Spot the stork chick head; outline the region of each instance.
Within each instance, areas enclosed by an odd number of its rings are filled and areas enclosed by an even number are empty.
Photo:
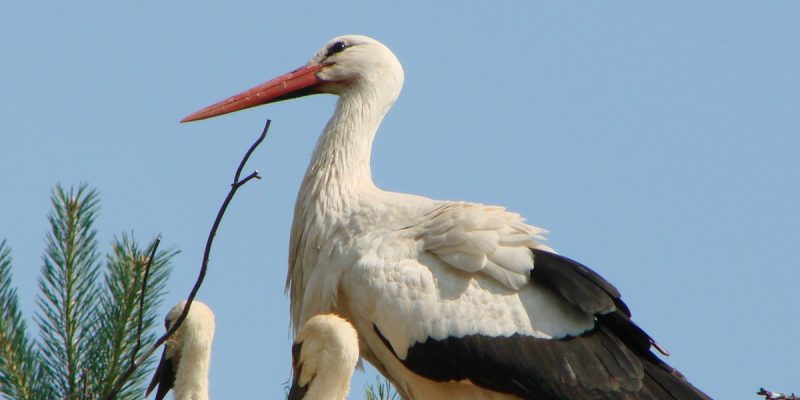
[[[203,303],[195,300],[192,303],[186,318],[178,329],[166,342],[162,357],[146,392],[146,397],[158,385],[156,400],[162,400],[169,390],[174,388],[176,399],[190,398],[189,393],[199,393],[207,397],[208,375],[211,348],[215,327],[215,316],[209,307]],[[187,301],[181,301],[170,310],[165,319],[165,326],[168,331],[183,312]]]
[[[305,323],[296,337],[292,350],[293,358],[293,379],[289,399],[302,399],[306,400],[323,399],[344,399],[349,389],[350,381],[359,357],[358,340],[357,333],[351,324],[338,316],[330,314],[315,316]]]

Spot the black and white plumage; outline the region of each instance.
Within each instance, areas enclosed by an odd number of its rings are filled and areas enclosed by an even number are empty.
[[[208,378],[210,363],[211,347],[215,329],[215,317],[209,306],[194,299],[186,318],[178,329],[170,338],[165,345],[160,362],[146,391],[145,398],[158,386],[156,393],[155,400],[162,400],[171,389],[176,400],[208,400]],[[165,319],[165,326],[168,331],[174,322],[182,313],[186,302],[181,301],[170,310]]]
[[[335,111],[320,137],[298,194],[291,236],[288,282],[293,326],[298,327],[315,315],[336,312],[351,321],[359,334],[361,354],[393,382],[404,399],[708,399],[651,351],[656,343],[634,323],[616,288],[585,266],[558,255],[541,243],[544,230],[525,223],[521,216],[497,206],[439,200],[381,190],[372,182],[370,164],[372,140],[381,121],[400,93],[404,77],[401,65],[386,46],[368,37],[351,35],[333,38],[305,66],[184,118],[184,122],[203,119],[257,105],[317,93],[332,93],[340,96]]]
[[[288,400],[344,400],[349,390],[351,378],[359,358],[358,341],[357,333],[351,324],[340,317],[332,314],[316,316],[308,320],[300,329],[294,341],[292,349],[293,378]]]

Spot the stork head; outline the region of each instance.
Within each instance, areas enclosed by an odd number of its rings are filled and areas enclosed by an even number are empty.
[[[207,384],[208,363],[215,327],[215,316],[209,307],[200,301],[194,300],[186,318],[180,327],[167,341],[159,364],[146,391],[145,398],[158,385],[158,389],[155,399],[162,400],[170,389],[183,390],[190,386],[194,389],[199,385],[189,385],[180,381],[188,379],[195,381],[199,379]],[[165,326],[168,331],[182,313],[186,303],[185,301],[181,301],[170,310],[165,319]],[[194,376],[198,374],[205,376]]]
[[[189,333],[196,336],[200,334],[213,337],[215,326],[215,315],[207,305],[196,300],[192,302],[190,310],[180,328],[173,337],[179,336],[178,340],[184,342],[183,333]],[[184,299],[174,306],[168,313],[165,319],[165,325],[168,330],[172,325],[182,313],[186,303]]]
[[[358,336],[353,326],[342,318],[332,314],[325,314],[316,316],[308,320],[299,331],[292,348],[293,362],[293,375],[292,384],[289,395],[289,399],[345,399],[349,388],[351,378],[359,358]]]
[[[332,93],[343,97],[368,93],[392,104],[399,94],[404,78],[402,66],[393,53],[386,46],[374,39],[360,35],[344,35],[332,39],[321,48],[307,64],[295,70],[200,110],[184,118],[181,122],[189,122],[213,117],[256,106],[318,93]]]

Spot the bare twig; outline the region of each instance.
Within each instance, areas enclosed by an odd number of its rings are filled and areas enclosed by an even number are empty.
[[[136,363],[136,357],[141,347],[141,340],[143,327],[144,313],[144,307],[147,284],[151,267],[155,258],[156,252],[161,240],[160,234],[151,245],[151,252],[150,250],[142,281],[139,302],[139,310],[136,340],[136,344],[131,354],[131,364]]]
[[[756,394],[764,396],[766,400],[800,400],[800,398],[793,393],[789,394],[786,394],[778,392],[772,392],[761,387],[760,390]]]
[[[112,389],[103,399],[108,400],[113,400],[136,369],[146,362],[149,357],[177,331],[187,316],[193,301],[202,284],[206,274],[210,255],[210,251],[215,235],[228,206],[239,188],[254,178],[261,179],[257,170],[242,179],[239,179],[244,166],[255,149],[266,137],[271,121],[268,119],[260,136],[248,150],[239,165],[230,189],[224,201],[217,214],[207,239],[202,264],[196,281],[187,299],[183,310],[181,314],[170,327],[166,334],[162,335],[150,348],[134,361],[124,373],[120,376]]]
[[[234,185],[238,182],[247,183],[245,182],[251,178],[246,178],[241,182],[239,178],[246,162],[249,158],[253,152],[261,143],[265,138],[270,126],[271,122],[270,120],[267,120],[265,125],[260,136],[251,146],[246,153],[239,166],[237,169],[234,179]],[[257,171],[255,173],[257,176]]]
[[[89,392],[89,374],[86,368],[82,369],[81,384],[81,391],[80,400],[91,400],[95,397]]]

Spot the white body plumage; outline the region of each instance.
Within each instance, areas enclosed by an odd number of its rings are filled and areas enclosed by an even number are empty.
[[[352,322],[358,332],[361,354],[391,380],[405,399],[504,399],[525,398],[564,399],[707,399],[677,372],[650,352],[655,342],[635,324],[617,289],[586,267],[556,254],[540,243],[543,230],[525,223],[521,216],[496,206],[438,200],[380,190],[372,181],[370,163],[372,140],[383,118],[400,93],[405,74],[398,60],[386,46],[366,36],[348,35],[332,39],[305,66],[190,115],[182,121],[203,119],[258,105],[316,93],[331,93],[340,96],[334,113],[320,137],[299,191],[291,234],[287,286],[290,294],[292,323],[296,330],[315,315],[336,312]]]

